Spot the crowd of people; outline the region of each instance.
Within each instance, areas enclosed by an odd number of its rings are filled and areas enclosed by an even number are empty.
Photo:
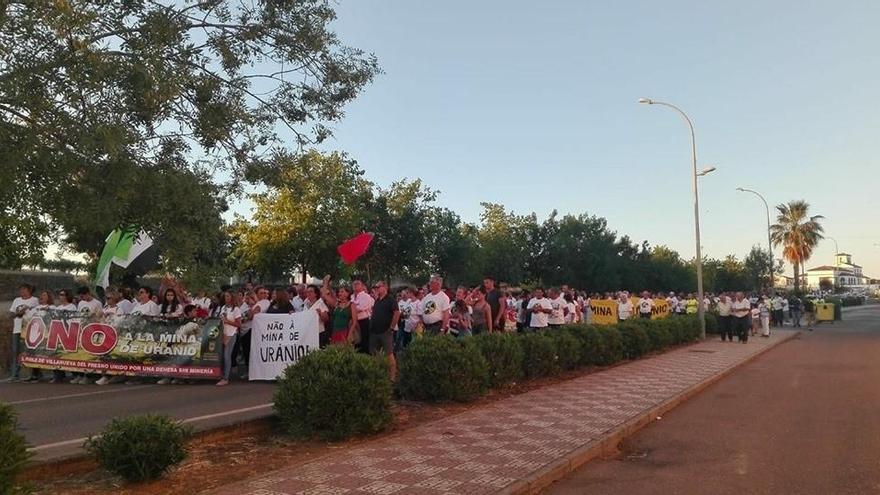
[[[49,309],[91,314],[138,315],[150,318],[218,318],[222,324],[221,378],[216,385],[228,385],[234,368],[241,379],[247,378],[252,323],[255,315],[262,312],[280,314],[313,311],[319,316],[319,345],[350,345],[365,353],[383,353],[390,360],[392,377],[396,374],[396,355],[408,346],[415,334],[446,334],[462,338],[483,333],[514,331],[537,332],[574,323],[591,323],[591,301],[616,301],[617,321],[651,317],[658,302],[665,302],[671,315],[697,314],[700,303],[694,294],[658,293],[642,292],[637,299],[625,291],[588,294],[565,286],[512,291],[500,289],[493,277],[486,277],[479,286],[448,288],[440,276],[432,276],[426,286],[406,286],[393,289],[383,280],[370,285],[358,279],[347,285],[332,286],[329,275],[320,284],[271,287],[247,283],[236,289],[226,285],[211,296],[203,291],[192,294],[171,279],[165,279],[158,293],[146,285],[136,289],[110,289],[104,295],[103,303],[85,286],[75,292],[42,290],[36,296],[32,286],[23,284],[10,310],[14,318],[12,348],[12,382],[20,379],[20,369],[17,359],[23,320],[28,312]],[[732,342],[734,337],[745,344],[751,334],[769,337],[771,327],[781,326],[790,320],[793,326],[800,327],[804,313],[811,328],[813,321],[813,303],[809,300],[772,293],[765,295],[737,293],[706,294],[702,303],[705,309],[718,315],[723,340]],[[140,384],[141,378],[102,376],[54,371],[49,381],[104,385],[118,381]],[[26,381],[35,382],[43,378],[40,369],[34,369]],[[187,380],[160,378],[158,384],[181,383]]]

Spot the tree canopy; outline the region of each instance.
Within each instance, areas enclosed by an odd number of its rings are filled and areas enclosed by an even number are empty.
[[[0,1],[0,178],[0,264],[11,268],[38,259],[51,239],[66,243],[76,251],[94,255],[111,229],[122,224],[138,224],[155,234],[170,267],[181,267],[180,261],[196,256],[217,259],[224,253],[202,251],[214,245],[228,195],[241,192],[243,183],[270,181],[304,145],[324,141],[330,134],[327,124],[342,119],[345,104],[354,99],[379,71],[375,57],[343,44],[329,26],[336,16],[330,0],[239,2],[228,0],[53,0]]]

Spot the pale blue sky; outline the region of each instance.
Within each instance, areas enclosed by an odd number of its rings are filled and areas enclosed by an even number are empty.
[[[612,228],[638,241],[670,245],[688,259],[694,254],[689,139],[684,122],[669,109],[635,103],[642,96],[673,102],[688,112],[696,124],[699,165],[717,165],[718,171],[701,180],[704,254],[719,258],[731,252],[742,258],[754,243],[767,244],[764,208],[756,197],[735,192],[737,185],[758,190],[773,204],[802,197],[811,203],[816,214],[826,215],[825,228],[870,276],[880,276],[880,235],[877,231],[880,118],[877,95],[880,78],[880,1],[743,1],[733,2],[661,1],[464,1],[340,0],[336,28],[345,43],[376,53],[385,72],[351,105],[325,149],[342,149],[358,160],[370,179],[384,186],[401,177],[419,177],[442,194],[439,202],[456,210],[466,221],[477,221],[481,201],[499,202],[520,213],[537,212],[542,219],[554,208],[563,213],[587,212],[607,218]],[[831,262],[835,246],[828,240],[817,249],[810,266]]]

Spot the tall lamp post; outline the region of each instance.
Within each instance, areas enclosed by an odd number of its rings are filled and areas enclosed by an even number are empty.
[[[694,199],[694,215],[696,258],[697,289],[698,295],[698,315],[700,323],[701,333],[701,338],[705,338],[706,334],[705,312],[703,284],[699,210],[698,177],[703,176],[715,170],[715,167],[709,167],[699,172],[697,170],[697,160],[695,135],[693,123],[686,113],[673,104],[641,97],[637,102],[641,104],[665,106],[679,113],[685,120],[689,128],[691,136],[692,152],[692,184]]]
[[[742,192],[747,192],[755,195],[761,199],[765,207],[767,218],[767,226],[768,248],[769,257],[768,262],[768,270],[770,274],[770,286],[771,290],[775,288],[774,281],[773,256],[771,236],[771,224],[769,207],[765,198],[759,192],[746,188],[739,187],[735,190]]]
[[[825,239],[828,239],[833,241],[835,245],[835,255],[840,254],[840,250],[839,249],[838,244],[835,238],[827,236],[825,236]]]

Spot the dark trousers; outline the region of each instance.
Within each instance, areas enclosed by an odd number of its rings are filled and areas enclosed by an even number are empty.
[[[360,336],[360,340],[357,346],[358,351],[365,354],[369,354],[370,326],[370,321],[369,317],[364,319],[358,320],[358,324]]]
[[[719,319],[721,334],[722,341],[727,340],[733,341],[734,335],[734,318],[731,314],[726,316],[720,316]]]
[[[746,316],[744,317],[735,317],[736,329],[739,341],[743,342],[747,342],[749,334],[751,327],[751,316]]]
[[[782,309],[777,309],[779,310],[773,310],[773,312],[774,326],[783,326],[784,320],[784,313]]]

